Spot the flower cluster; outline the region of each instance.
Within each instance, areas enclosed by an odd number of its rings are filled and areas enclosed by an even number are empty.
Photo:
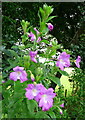
[[[70,65],[70,55],[65,52],[63,52],[58,56],[56,64],[57,68],[58,67],[63,71],[65,67],[69,67]],[[37,63],[37,61],[35,57],[36,57],[37,53],[37,51],[30,51],[29,54],[30,58],[33,62]],[[79,64],[81,60],[81,58],[79,55],[78,57],[75,61],[76,66],[79,68],[80,68],[80,65]],[[36,38],[36,36],[31,32],[30,31],[29,37],[31,37],[31,41],[34,41]],[[51,23],[47,23],[49,31],[52,31],[54,27]],[[37,35],[40,33],[36,28],[33,29],[36,31]],[[36,42],[42,41],[41,40],[41,39],[39,36],[38,39]]]
[[[57,68],[58,66],[63,72],[64,68],[65,67],[70,67],[70,55],[65,52],[63,52],[58,56],[56,64]],[[29,54],[30,58],[33,62],[37,63],[37,62],[36,58],[35,58],[38,52],[39,51],[30,51]],[[75,61],[76,66],[79,68],[80,68],[80,64],[79,64],[81,61],[81,57],[79,55]]]
[[[39,101],[39,107],[42,107],[42,110],[45,111],[49,110],[53,105],[53,99],[56,95],[57,94],[52,92],[55,91],[51,88],[47,89],[41,84],[28,84],[28,87],[26,88],[26,92],[25,96],[29,99],[27,100],[35,99],[38,103]]]
[[[28,84],[27,88],[25,88],[26,92],[25,95],[27,99],[28,97],[28,100],[32,100],[32,99],[36,100],[39,104],[39,107],[41,107],[43,111],[46,111],[50,109],[53,105],[53,99],[56,95],[57,94],[52,92],[54,92],[53,88],[49,88],[47,89],[41,84],[37,84],[33,81],[35,81],[35,77],[34,76],[30,70],[27,70],[30,72],[31,80],[35,83],[33,84]],[[13,68],[13,71],[15,72],[11,72],[9,77],[11,81],[12,80],[17,81],[19,78],[21,83],[22,83],[27,80],[28,80],[27,78],[27,74],[23,67],[15,66],[17,67]],[[63,71],[65,67],[69,67],[70,65],[70,55],[65,52],[62,52],[58,57],[56,62],[56,66],[60,68]],[[36,35],[31,32],[30,32],[28,36],[29,36],[31,41],[36,41],[37,43],[41,41],[41,37],[39,37],[40,32],[35,28],[33,29],[36,31]],[[32,61],[36,63],[37,63],[36,57],[38,52],[39,51],[31,51],[29,52],[30,60]],[[81,60],[81,58],[79,55],[75,61],[76,66],[79,68],[80,68],[80,64],[79,64]],[[49,31],[52,31],[54,27],[51,23],[47,23]],[[59,108],[60,112],[60,114],[63,114],[62,110],[60,109],[62,108]],[[63,102],[60,106],[60,107],[64,107],[64,103]]]

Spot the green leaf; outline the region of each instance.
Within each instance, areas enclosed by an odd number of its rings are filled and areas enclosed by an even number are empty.
[[[51,57],[56,54],[56,50],[55,49],[53,50],[49,53],[49,57]]]
[[[21,36],[22,40],[22,44],[23,43],[28,39],[28,35],[26,34],[25,34]]]
[[[45,21],[47,22],[52,19],[58,16],[51,16]]]
[[[35,118],[50,118],[46,113],[42,111],[38,111],[36,114]]]
[[[33,112],[38,111],[38,105],[36,101],[34,100],[28,100],[27,98],[27,106],[30,112]]]
[[[65,71],[59,70],[59,71],[62,75],[69,76],[69,74]]]
[[[30,48],[34,45],[30,43],[26,45],[25,48]]]
[[[52,118],[56,118],[55,113],[51,111],[47,111],[47,112],[50,116]]]
[[[38,12],[38,16],[40,20],[41,23],[41,17],[39,13],[39,10]]]
[[[13,45],[15,46],[10,47],[15,50],[15,51],[19,49],[18,46],[17,46]]]
[[[41,22],[40,25],[40,32],[44,33],[48,30],[46,26],[45,22]]]
[[[14,50],[8,49],[9,52],[10,50],[11,56],[15,56],[16,58],[17,54]]]
[[[47,27],[45,26],[43,30],[42,31],[43,34],[47,34],[48,30],[49,31]]]
[[[45,42],[43,43],[49,44],[50,42],[46,40],[42,40],[39,42]]]
[[[59,78],[54,76],[49,75],[48,78],[49,79],[50,79],[56,84],[60,86],[61,86],[61,83]]]
[[[42,18],[42,21],[45,17],[45,12],[44,11],[40,6],[39,10],[41,14]]]
[[[4,52],[7,56],[10,56],[10,51],[8,49],[4,49],[3,53]]]
[[[48,16],[53,12],[53,8],[50,6],[48,6],[46,10],[47,16]]]
[[[25,20],[22,20],[21,23],[22,26],[25,26]]]

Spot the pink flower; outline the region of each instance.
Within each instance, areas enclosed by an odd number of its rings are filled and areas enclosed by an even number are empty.
[[[30,34],[27,36],[31,37],[31,41],[33,41],[37,38],[35,36],[31,31]]]
[[[41,37],[38,37],[37,42],[37,43],[41,41]]]
[[[49,30],[52,31],[54,27],[53,26],[51,23],[47,23],[48,27]]]
[[[37,63],[37,60],[35,58],[37,54],[37,51],[30,51],[29,56],[30,54],[30,58],[33,62]]]
[[[36,37],[31,31],[30,34],[27,36],[31,37],[31,41],[32,41],[36,40]],[[37,41],[36,41],[37,43],[41,41],[41,37],[38,37]],[[37,35],[40,33],[36,28],[33,29],[36,31]]]
[[[58,57],[58,61],[56,62],[56,66],[57,66],[62,70],[64,70],[64,67],[69,67],[70,65],[70,59],[69,61],[70,55],[65,52],[62,52]]]
[[[21,83],[27,80],[27,74],[25,70],[24,72],[24,67],[15,66],[17,67],[13,68],[13,70],[16,72],[11,72],[9,78],[11,80],[17,81],[19,78]]]
[[[37,85],[32,84],[28,84],[28,87],[24,89],[26,89],[26,93],[25,96],[29,99],[27,100],[36,99],[36,97],[40,92],[40,91],[44,89],[44,86],[41,84],[35,84]]]
[[[81,62],[81,58],[82,57],[78,56],[75,62],[75,63],[78,68],[80,68],[80,64],[79,63]]]
[[[39,32],[35,27],[34,29],[37,33],[38,35],[39,33]]]
[[[55,91],[51,88],[47,89],[49,90],[45,89],[38,94],[35,100],[39,102],[39,107],[42,107],[42,110],[45,111],[49,110],[53,105],[53,99],[56,95],[57,94],[52,92]]]

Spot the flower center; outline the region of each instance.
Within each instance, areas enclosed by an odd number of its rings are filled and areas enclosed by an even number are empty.
[[[43,95],[42,95],[44,103],[47,103],[47,99],[46,101],[47,95],[45,94]]]
[[[64,62],[61,58],[60,61],[60,62]]]
[[[60,60],[61,64],[65,65],[65,61],[61,59]]]
[[[20,71],[17,71],[17,75],[18,75],[17,79],[20,79],[21,73]]]
[[[20,71],[17,72],[19,76],[21,73]]]
[[[32,90],[33,96],[36,96],[38,91],[35,89]]]

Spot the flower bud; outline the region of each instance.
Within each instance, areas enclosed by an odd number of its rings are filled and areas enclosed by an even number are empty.
[[[47,5],[45,3],[43,6],[44,11],[45,10],[47,9]]]
[[[34,83],[35,79],[34,76],[31,72],[31,79]]]
[[[28,70],[30,73],[31,80],[34,82],[35,81],[35,77],[34,76],[30,70]]]
[[[63,114],[62,110],[60,108],[60,114]]]
[[[46,24],[48,25],[48,28],[51,32],[53,30],[54,26],[50,23]]]

